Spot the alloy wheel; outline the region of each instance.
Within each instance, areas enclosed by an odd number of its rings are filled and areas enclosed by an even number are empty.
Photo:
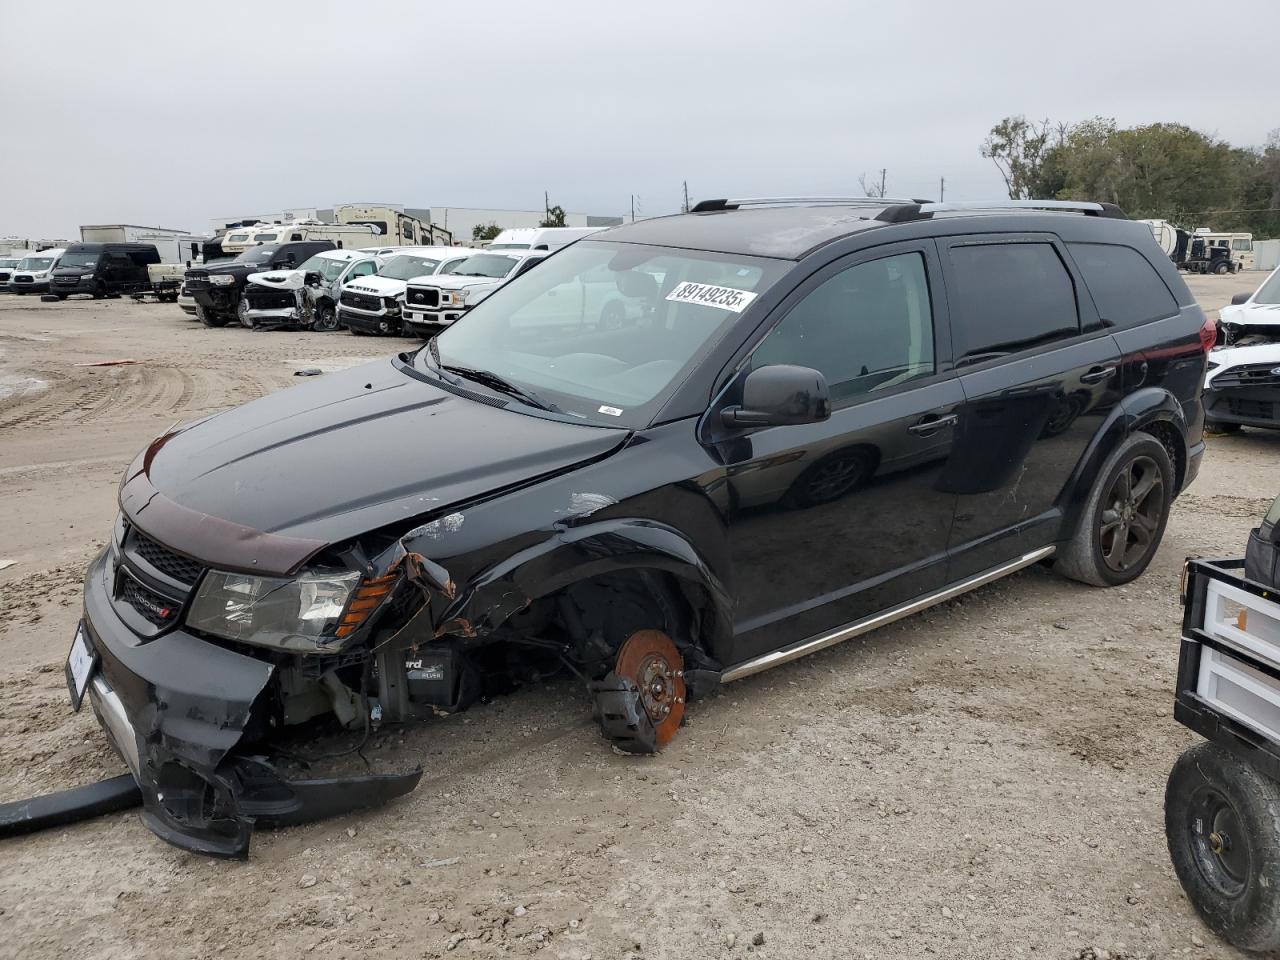
[[[1114,572],[1124,572],[1141,563],[1154,546],[1163,516],[1164,504],[1163,476],[1155,460],[1147,456],[1138,456],[1124,465],[1104,500],[1105,506],[1099,518],[1099,540],[1104,562]]]

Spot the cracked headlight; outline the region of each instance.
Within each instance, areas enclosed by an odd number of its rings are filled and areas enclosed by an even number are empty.
[[[211,571],[205,577],[187,617],[188,626],[223,638],[302,653],[336,651],[340,646],[340,621],[361,578],[359,573],[337,569],[314,569],[293,578],[272,578]]]

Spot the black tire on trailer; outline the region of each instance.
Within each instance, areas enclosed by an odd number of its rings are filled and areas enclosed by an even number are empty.
[[[1175,475],[1171,459],[1163,444],[1149,433],[1136,432],[1126,437],[1104,463],[1094,483],[1073,537],[1057,551],[1053,569],[1069,578],[1097,586],[1115,586],[1130,582],[1143,573],[1157,551],[1167,520],[1174,490]]]
[[[224,327],[228,320],[224,317],[208,310],[201,304],[196,304],[196,318],[204,325],[208,327]]]
[[[1280,785],[1242,757],[1216,744],[1205,742],[1186,749],[1176,761],[1168,779],[1165,797],[1165,830],[1171,861],[1187,896],[1208,927],[1237,948],[1263,952],[1280,951]]]

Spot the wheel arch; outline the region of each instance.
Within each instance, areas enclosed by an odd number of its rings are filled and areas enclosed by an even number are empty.
[[[729,592],[701,554],[681,532],[665,524],[648,519],[624,518],[557,530],[551,538],[514,553],[471,577],[440,617],[435,634],[484,638],[538,601],[565,592],[578,585],[608,577],[635,575],[657,578],[671,597],[679,597],[687,606],[694,634],[688,639],[714,660],[732,637],[732,612]]]
[[[1125,437],[1135,432],[1144,432],[1152,435],[1166,447],[1175,470],[1175,491],[1180,491],[1185,478],[1189,459],[1186,438],[1187,426],[1181,403],[1166,389],[1151,387],[1136,391],[1123,399],[1111,412],[1095,434],[1068,481],[1062,503],[1064,516],[1061,532],[1064,538],[1072,535],[1080,522],[1081,514],[1104,463]]]

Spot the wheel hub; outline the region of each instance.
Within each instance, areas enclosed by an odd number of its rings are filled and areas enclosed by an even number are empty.
[[[641,630],[631,635],[619,650],[614,673],[634,684],[639,695],[640,705],[655,727],[657,744],[660,748],[673,739],[680,725],[684,712],[686,693],[682,657],[671,638],[659,630]]]

